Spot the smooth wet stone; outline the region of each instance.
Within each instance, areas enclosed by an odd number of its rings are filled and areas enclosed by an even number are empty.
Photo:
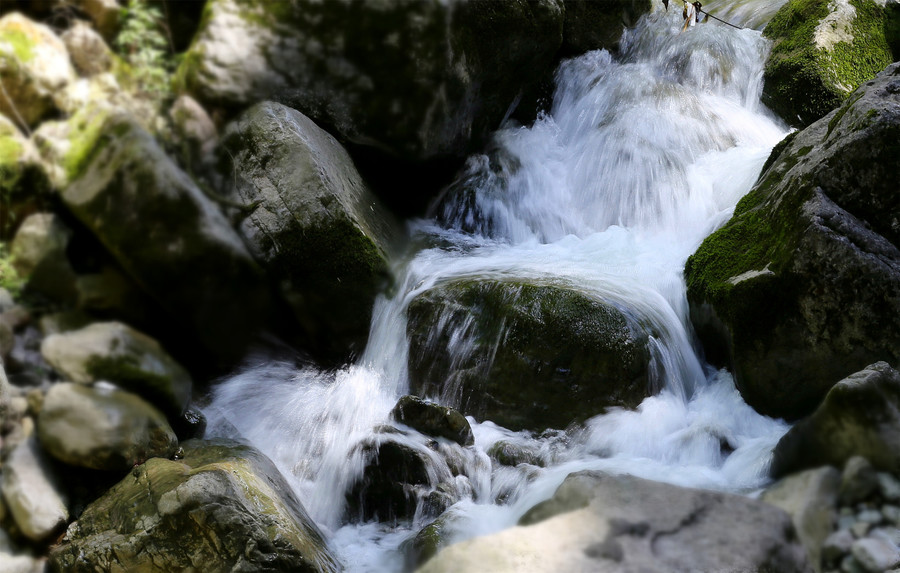
[[[880,472],[877,475],[878,489],[884,499],[891,501],[900,501],[900,481],[894,476],[888,473]]]
[[[854,538],[851,532],[846,529],[842,529],[834,532],[826,538],[822,546],[821,554],[822,556],[822,563],[827,566],[835,565],[839,565],[844,556],[848,554],[851,550]]]
[[[878,524],[882,522],[883,518],[881,511],[871,509],[860,512],[861,513],[857,514],[856,519],[861,522],[872,524]]]
[[[864,538],[854,542],[852,548],[852,554],[865,570],[871,573],[880,573],[890,568],[897,566],[900,562],[900,552],[895,545],[883,539],[873,538]]]

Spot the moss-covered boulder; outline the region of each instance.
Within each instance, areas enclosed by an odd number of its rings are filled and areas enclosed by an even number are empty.
[[[458,280],[436,286],[415,298],[409,306],[407,331],[410,341],[409,365],[411,390],[418,395],[432,397],[480,420],[490,420],[513,430],[563,428],[615,406],[634,407],[648,395],[648,334],[620,308],[565,287],[496,280]]]
[[[900,203],[896,188],[900,173],[900,65],[895,64],[858,90],[843,107],[777,145],[756,186],[739,202],[731,220],[705,240],[686,265],[685,272],[693,321],[713,361],[731,367],[745,401],[762,413],[778,417],[796,418],[810,414],[835,382],[877,360],[900,361],[900,225],[896,218]]]
[[[612,49],[616,47],[625,28],[633,25],[642,14],[650,12],[652,4],[649,0],[607,0],[602,2],[595,0],[563,0],[565,9],[564,24],[563,49],[566,53],[579,54],[584,52],[603,48]]]
[[[878,469],[895,473],[900,472],[900,451],[896,446],[900,438],[900,373],[882,361],[871,365],[835,384],[812,415],[796,424],[779,442],[775,448],[771,469],[772,477],[780,477],[800,470],[826,465],[841,467],[853,456],[864,456]]]
[[[775,15],[764,30],[763,35],[774,42],[764,73],[764,102],[791,124],[805,127],[845,102],[852,92],[900,57],[900,4],[874,0],[789,0]]]
[[[0,80],[5,94],[0,99],[0,112],[25,127],[31,127],[56,109],[53,97],[68,84],[75,76],[66,47],[50,28],[32,21],[18,13],[11,13],[0,19]]]
[[[49,183],[40,163],[39,156],[34,146],[19,130],[12,121],[0,114],[0,199],[3,203],[3,209],[0,209],[0,241],[12,238],[19,225],[30,214],[39,210],[47,200]]]
[[[77,521],[70,526],[62,543],[52,550],[49,565],[51,571],[84,572],[97,570],[162,572],[195,570],[200,571],[266,571],[331,572],[340,570],[340,565],[328,548],[322,535],[273,463],[261,453],[251,447],[225,441],[208,442],[191,441],[184,444],[184,458],[179,460],[152,459],[134,469],[129,475],[85,509]]]
[[[301,113],[279,104],[268,102],[254,106],[226,131],[222,142],[229,165],[224,171],[234,182],[234,199],[251,207],[240,228],[253,253],[264,266],[316,348],[325,356],[343,359],[352,351],[360,352],[365,346],[375,296],[389,283],[388,248],[399,232],[395,223],[363,181],[346,151],[338,142]]]
[[[214,0],[208,3],[200,29],[178,73],[183,86],[196,98],[209,107],[239,108],[264,99],[275,99],[295,107],[322,125],[329,125],[342,138],[414,160],[444,156],[464,156],[471,146],[497,128],[521,91],[551,69],[562,40],[563,8],[561,0],[452,0],[406,0],[391,2],[323,2],[316,0],[259,3],[245,0]]]
[[[162,413],[135,394],[109,387],[96,386],[92,387],[69,383],[59,383],[50,388],[44,400],[38,419],[38,435],[45,450],[55,458],[71,465],[99,470],[126,471],[152,457],[172,457],[177,446],[176,436]]]
[[[395,420],[412,428],[427,436],[446,438],[463,446],[474,445],[474,437],[469,423],[461,413],[453,409],[426,401],[416,396],[404,396],[398,402],[390,414]]]
[[[46,361],[68,380],[82,384],[89,384],[99,381],[108,381],[137,394],[154,403],[174,419],[181,415],[191,399],[192,381],[189,373],[167,353],[156,340],[126,325],[117,322],[93,323],[78,330],[46,336],[41,345],[41,353]]]
[[[198,338],[221,362],[232,363],[240,358],[251,339],[268,319],[268,291],[260,269],[216,202],[202,191],[193,180],[176,165],[155,140],[128,115],[92,107],[76,115],[69,122],[68,143],[58,163],[63,166],[67,183],[60,193],[64,204],[98,240],[130,278],[168,312],[173,321]]]

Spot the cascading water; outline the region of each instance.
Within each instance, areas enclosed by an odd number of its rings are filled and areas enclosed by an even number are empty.
[[[738,199],[750,189],[773,145],[787,132],[759,103],[762,67],[768,47],[758,31],[705,23],[680,34],[680,8],[648,14],[622,38],[620,54],[595,51],[561,64],[552,110],[529,127],[507,125],[497,133],[489,152],[470,158],[465,171],[439,202],[433,218],[411,224],[412,254],[396,261],[397,293],[376,301],[368,348],[357,363],[335,372],[262,360],[217,386],[207,409],[209,434],[245,438],[271,457],[296,488],[313,518],[332,536],[332,544],[350,571],[402,570],[399,545],[429,521],[421,506],[411,524],[346,524],[346,493],[362,474],[368,449],[386,435],[378,431],[399,397],[408,392],[406,310],[412,299],[438,284],[456,278],[512,279],[559,285],[626,309],[653,330],[651,362],[661,390],[633,411],[613,410],[592,418],[578,430],[531,435],[470,418],[477,444],[472,449],[441,442],[435,449],[414,432],[390,435],[430,459],[428,483],[447,483],[454,503],[444,515],[444,534],[455,541],[509,527],[534,504],[549,497],[569,472],[587,469],[623,472],[688,486],[746,492],[762,486],[771,449],[788,426],[759,415],[742,402],[727,371],[716,372],[699,359],[690,331],[682,270],[685,261],[706,235],[728,218]],[[523,447],[544,464],[493,468],[485,452],[500,439]],[[728,13],[735,23],[759,25],[764,2],[746,3]],[[447,351],[465,352],[465,339]]]

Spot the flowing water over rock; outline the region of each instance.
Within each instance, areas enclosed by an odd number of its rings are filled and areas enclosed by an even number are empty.
[[[569,473],[590,468],[623,473],[689,486],[747,493],[764,485],[772,448],[788,425],[759,415],[743,403],[728,372],[716,372],[701,359],[689,325],[682,270],[685,261],[707,234],[728,218],[737,200],[750,189],[771,149],[787,132],[759,102],[763,62],[769,46],[757,30],[736,30],[713,22],[680,33],[680,9],[648,15],[624,36],[620,55],[594,51],[560,65],[552,109],[529,127],[509,125],[498,131],[489,151],[469,159],[465,171],[437,203],[432,218],[412,223],[409,253],[395,261],[397,288],[376,302],[368,348],[356,363],[333,373],[262,358],[218,386],[207,409],[211,435],[243,436],[271,457],[297,489],[310,514],[327,533],[349,571],[391,571],[404,567],[398,548],[437,513],[421,502],[410,521],[360,524],[346,497],[374,452],[386,442],[424,462],[424,481],[440,490],[451,507],[444,515],[443,534],[456,541],[509,527],[538,502],[549,497]],[[469,419],[475,435],[474,449],[386,427],[395,402],[409,390],[406,310],[412,300],[432,287],[461,279],[515,281],[562,287],[619,309],[649,333],[649,390],[656,391],[634,410],[610,409],[577,426],[535,434],[510,431],[487,420]],[[492,463],[487,452],[497,444],[525,451],[530,462],[513,467]],[[447,341],[449,356],[467,352],[465,331]],[[739,25],[760,17],[750,9],[733,15]],[[456,408],[452,392],[442,396]]]

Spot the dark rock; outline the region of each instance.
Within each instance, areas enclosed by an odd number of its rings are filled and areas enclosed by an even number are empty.
[[[564,9],[561,0],[534,0],[526,2],[512,0],[357,2],[320,2],[311,0],[261,3],[237,0],[216,0],[207,4],[200,30],[179,71],[180,81],[190,94],[209,107],[237,109],[263,99],[276,99],[295,107],[346,140],[376,147],[411,160],[448,156],[462,157],[493,131],[512,108],[519,92],[542,76],[555,63],[555,55],[562,42]]]
[[[474,445],[474,437],[470,425],[463,415],[456,410],[423,400],[415,396],[404,396],[398,401],[391,414],[395,420],[412,428],[428,436],[445,438],[455,442],[462,446]]]
[[[4,198],[4,208],[0,210],[0,240],[6,241],[12,238],[20,225],[30,214],[46,209],[49,203],[49,183],[46,175],[40,164],[39,155],[34,146],[9,119],[0,114],[0,193]]]
[[[806,126],[822,117],[845,102],[854,90],[873,78],[886,66],[900,57],[900,5],[869,0],[857,0],[853,2],[831,2],[827,0],[792,0],[785,3],[764,29],[763,35],[774,42],[766,65],[764,102],[793,125]]]
[[[567,288],[497,280],[462,280],[437,286],[413,299],[408,310],[410,386],[417,395],[439,397],[439,402],[457,407],[464,413],[482,420],[488,419],[512,430],[562,428],[597,414],[611,406],[634,407],[649,394],[647,333],[620,309]]]
[[[497,442],[488,449],[487,454],[501,465],[513,467],[523,463],[543,467],[545,464],[538,453],[526,447],[504,440]]]
[[[193,406],[189,406],[179,418],[173,421],[172,425],[175,433],[179,440],[199,439],[203,439],[207,426],[207,420],[202,411]]]
[[[228,129],[222,139],[229,166],[223,171],[235,180],[234,195],[250,209],[240,228],[254,255],[264,266],[317,349],[332,359],[343,360],[351,353],[363,351],[368,333],[375,296],[389,284],[390,271],[386,254],[399,231],[394,221],[368,189],[340,144],[301,113],[281,105],[267,102],[253,107]]]
[[[330,572],[340,570],[340,565],[328,549],[323,536],[272,462],[254,448],[221,439],[212,442],[191,441],[184,444],[184,458],[178,461],[155,458],[140,466],[87,508],[69,528],[63,541],[51,551],[49,566],[51,571],[135,570],[160,572],[192,569],[210,571],[269,571]]]
[[[774,450],[771,473],[775,478],[806,468],[830,465],[841,467],[851,458],[858,455],[867,458],[876,469],[900,473],[900,451],[896,448],[900,435],[900,374],[884,362],[874,364],[837,383],[828,393],[819,408],[809,417],[799,422],[779,441]]]
[[[566,53],[577,54],[592,50],[604,48],[611,50],[615,49],[625,28],[633,25],[642,14],[650,12],[652,3],[648,0],[564,0],[565,13],[562,50]]]
[[[349,490],[346,497],[351,521],[363,521],[376,520],[386,522],[394,522],[398,520],[410,520],[414,516],[419,500],[419,486],[429,486],[429,478],[427,469],[430,462],[426,456],[411,446],[387,438],[382,440],[366,442],[362,445],[367,461],[362,477]]]
[[[853,456],[845,463],[841,479],[840,496],[841,503],[846,506],[853,506],[868,499],[879,487],[878,474],[867,459],[861,456]]]
[[[803,547],[797,541],[789,516],[780,509],[747,497],[683,488],[629,476],[614,476],[598,472],[581,472],[569,475],[552,498],[526,514],[520,527],[446,547],[420,570],[424,573],[472,570],[519,571],[525,563],[530,571],[756,571],[811,572]]]
[[[811,412],[835,382],[877,360],[900,361],[900,224],[894,216],[900,206],[896,186],[900,173],[900,88],[900,65],[895,64],[860,89],[840,109],[777,145],[757,185],[739,203],[730,222],[706,239],[684,267],[692,316],[706,346],[724,348],[724,365],[732,367],[738,387],[747,403],[762,413],[776,417],[799,418]]]

